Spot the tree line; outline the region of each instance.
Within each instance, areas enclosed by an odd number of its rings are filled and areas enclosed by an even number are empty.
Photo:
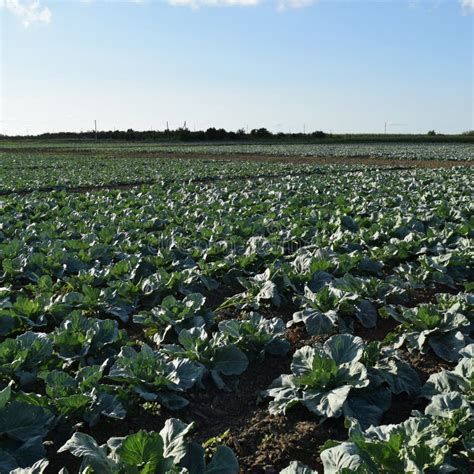
[[[334,134],[321,131],[315,131],[307,133],[273,133],[265,128],[256,128],[248,132],[244,129],[233,131],[212,127],[205,130],[192,131],[185,127],[172,130],[168,129],[160,130],[137,131],[132,129],[122,130],[71,132],[50,132],[28,137],[0,135],[0,139],[17,139],[32,138],[50,140],[91,140],[146,141],[171,142],[234,142],[239,141],[262,142],[273,142],[277,141],[290,142],[313,142],[340,143],[346,142],[350,143],[379,141],[384,142],[465,142],[470,143],[474,142],[474,131],[466,132],[462,134],[452,135],[439,134],[432,130],[425,134]]]

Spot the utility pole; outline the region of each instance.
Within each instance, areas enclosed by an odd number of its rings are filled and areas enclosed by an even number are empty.
[[[304,122],[303,127],[303,134],[306,134],[306,127]]]
[[[386,134],[387,132],[387,122],[385,121],[384,133]]]
[[[97,129],[97,120],[94,121],[95,127],[95,138],[96,142],[98,140]]]
[[[166,125],[166,129],[169,133],[169,125],[167,120]]]

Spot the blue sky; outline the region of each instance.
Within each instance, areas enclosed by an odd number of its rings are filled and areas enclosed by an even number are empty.
[[[314,1],[308,0],[153,0],[107,1],[0,0],[1,28],[0,74],[1,80],[0,131],[8,134],[91,129],[96,118],[100,129],[164,129],[167,120],[172,129],[186,122],[190,128],[224,127],[228,129],[266,127],[274,131],[323,130],[337,132],[383,132],[385,121],[389,132],[425,132],[431,129],[448,133],[473,129],[473,0]]]

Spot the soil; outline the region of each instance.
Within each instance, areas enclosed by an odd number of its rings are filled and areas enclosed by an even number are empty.
[[[380,341],[384,340],[386,336],[396,328],[400,323],[391,318],[384,318],[378,317],[377,320],[376,327],[368,329],[364,327],[357,321],[354,322],[354,335],[358,336],[368,342],[376,341]]]
[[[446,293],[455,295],[463,291],[462,288],[453,288],[442,284],[436,283],[429,287],[417,289],[413,289],[409,291],[409,303],[405,304],[405,306],[410,307],[415,307],[421,304],[428,303],[432,304],[436,303],[436,296],[439,294]]]
[[[407,420],[412,415],[412,411],[415,410],[423,412],[429,401],[423,398],[412,397],[405,394],[401,394],[392,396],[391,409],[384,414],[380,424],[398,424]]]
[[[304,346],[311,345],[318,343],[322,344],[331,336],[312,336],[308,335],[303,325],[296,325],[287,329],[285,333],[285,337],[291,344],[291,349],[290,353],[293,354],[297,350]]]
[[[180,413],[181,420],[189,422],[198,417],[195,435],[202,441],[220,435],[229,429],[233,432],[237,432],[243,429],[257,413],[269,411],[258,403],[261,391],[265,390],[275,378],[285,373],[290,373],[290,357],[267,357],[261,364],[257,363],[252,364],[237,380],[233,391],[221,391],[214,386],[211,380],[207,381],[205,389],[191,391],[188,398],[190,405]]]
[[[421,354],[417,352],[410,352],[404,347],[398,350],[401,357],[416,369],[422,382],[424,384],[431,374],[439,372],[444,369],[449,370],[453,370],[456,364],[457,363],[450,363],[437,357],[430,348],[426,354]]]
[[[256,415],[247,426],[236,435],[232,436],[230,446],[235,450],[239,457],[242,471],[250,473],[261,473],[270,474],[277,473],[284,468],[293,460],[297,460],[322,473],[322,467],[319,453],[322,446],[328,439],[343,441],[347,436],[342,419],[331,420],[321,423],[311,417],[302,409],[294,409],[285,416],[272,416],[261,412]]]

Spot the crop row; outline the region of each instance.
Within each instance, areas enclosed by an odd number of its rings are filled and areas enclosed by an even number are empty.
[[[302,460],[288,452],[274,463],[280,470],[296,459],[284,472],[312,472],[298,461],[309,459],[312,468],[322,465],[325,472],[420,472],[424,469],[466,471],[472,450],[472,290],[473,270],[472,173],[469,169],[384,171],[366,169],[350,173],[335,170],[322,176],[293,176],[247,182],[179,183],[125,191],[113,190],[82,194],[60,192],[2,197],[0,211],[0,473],[22,468],[34,473],[63,468],[80,469],[67,452],[80,459],[82,472],[238,472],[239,448],[224,436],[203,444],[189,439],[202,428],[192,401],[199,393],[213,391],[223,397],[236,392],[248,369],[287,360],[289,366],[256,394],[268,416],[287,418],[297,409],[321,427],[333,420],[345,419],[344,440],[328,441]],[[138,410],[143,410],[153,423],[153,429],[106,436],[96,426],[119,427]],[[422,411],[414,412],[396,424],[381,424],[400,395],[421,401]],[[436,360],[436,370],[427,375],[419,361]],[[248,459],[239,460],[250,470]]]
[[[284,156],[319,157],[336,157],[340,158],[355,157],[386,158],[398,160],[474,160],[474,146],[467,144],[446,145],[442,144],[392,144],[383,143],[379,144],[284,144],[277,144],[259,145],[233,144],[216,146],[212,145],[198,145],[188,146],[184,145],[172,146],[163,146],[159,148],[167,152],[215,154],[223,155],[228,154],[238,154]]]
[[[79,155],[81,151],[134,152],[159,152],[168,153],[218,155],[239,154],[285,156],[322,157],[337,157],[341,158],[354,157],[387,158],[399,160],[474,160],[474,145],[462,143],[456,144],[429,143],[419,144],[410,143],[334,144],[253,144],[231,143],[192,144],[126,143],[102,142],[98,144],[89,142],[82,143],[76,142],[65,143],[45,142],[33,142],[23,142],[14,146],[20,149],[37,148],[45,147],[49,150],[76,150]]]
[[[184,181],[194,179],[251,176],[270,174],[287,174],[295,171],[291,165],[279,163],[267,165],[261,163],[243,162],[226,162],[224,167],[220,161],[197,159],[184,159],[176,160],[152,157],[110,157],[100,154],[96,156],[76,155],[66,158],[60,155],[29,154],[19,155],[4,153],[0,155],[0,164],[2,168],[0,175],[0,193],[5,194],[12,191],[29,191],[40,189],[83,188],[122,184],[150,184],[173,180]],[[303,166],[297,169],[299,173],[313,170],[308,166]]]

